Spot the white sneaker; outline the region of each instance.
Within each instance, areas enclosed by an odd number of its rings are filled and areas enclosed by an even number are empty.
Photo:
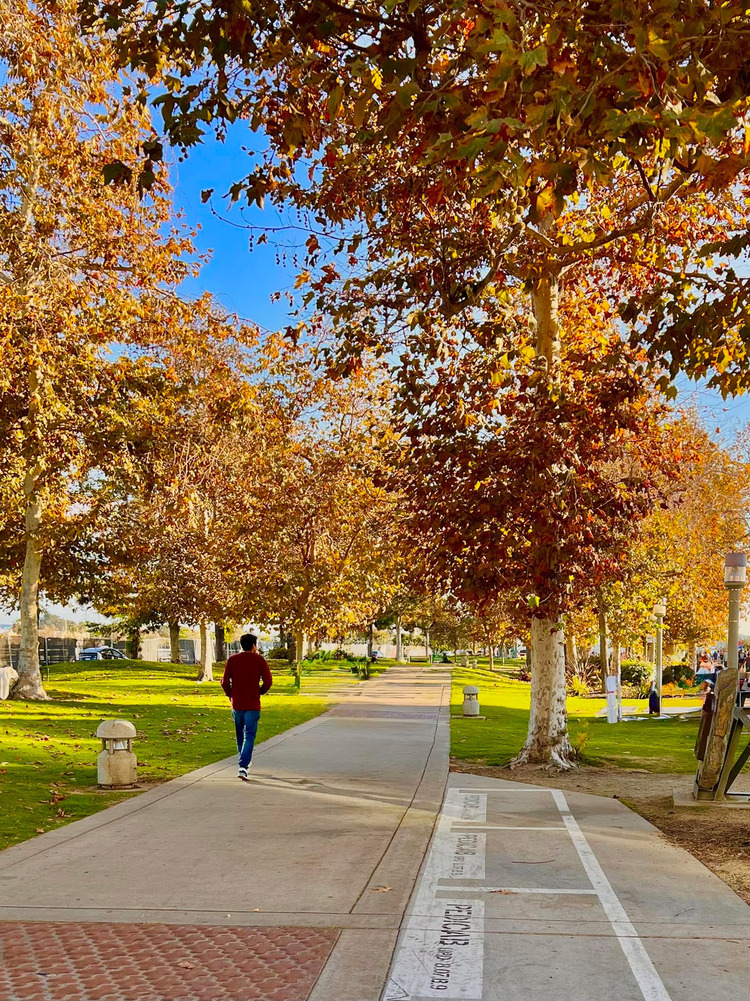
[[[248,781],[248,770],[245,768],[239,768],[238,774],[238,778],[244,781]]]

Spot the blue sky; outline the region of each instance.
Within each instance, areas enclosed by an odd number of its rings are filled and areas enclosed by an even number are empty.
[[[232,183],[249,174],[253,160],[242,150],[243,145],[252,145],[252,135],[242,127],[236,127],[224,144],[208,136],[204,145],[195,147],[185,161],[174,163],[173,175],[175,207],[184,209],[188,226],[200,225],[201,229],[196,241],[200,252],[212,250],[212,261],[204,267],[198,280],[187,285],[190,291],[209,290],[226,309],[269,329],[278,329],[288,320],[285,300],[273,304],[270,300],[272,293],[293,287],[295,275],[294,269],[277,266],[276,248],[268,243],[249,251],[249,232],[241,227],[247,222],[271,227],[282,221],[276,209],[268,205],[264,210],[254,207],[240,211],[240,204],[229,209],[227,200],[222,197]],[[214,215],[209,204],[201,204],[201,190],[215,188],[212,206],[229,220],[223,221]]]

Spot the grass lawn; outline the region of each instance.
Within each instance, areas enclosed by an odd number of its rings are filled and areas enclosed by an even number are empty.
[[[229,704],[217,682],[196,684],[194,667],[148,662],[120,661],[70,663],[53,666],[46,688],[53,702],[0,702],[0,849],[97,811],[134,793],[103,791],[96,788],[96,758],[102,745],[94,733],[103,718],[121,717],[131,720],[139,731],[135,747],[139,763],[139,780],[144,783],[162,782],[236,752]],[[357,679],[344,667],[329,663],[302,675],[302,694],[295,693],[289,672],[276,671],[272,692],[264,697],[258,738],[259,742],[312,718],[331,706],[322,696],[328,689],[356,684]]]
[[[606,703],[604,698],[569,697],[567,701],[571,739],[579,751],[582,764],[644,769],[655,772],[690,773],[696,768],[693,750],[698,724],[697,718],[685,721],[676,719],[632,721],[614,725],[594,716]],[[451,753],[456,758],[496,766],[506,765],[521,748],[526,736],[529,714],[530,684],[478,669],[474,672],[458,667],[453,671],[452,714],[460,713],[463,700],[462,689],[465,684],[476,684],[480,691],[480,712],[488,719],[475,721],[453,717],[451,725]],[[700,699],[665,699],[664,706],[675,705],[686,708],[700,704]],[[623,700],[623,705],[639,705],[646,708],[645,701]]]

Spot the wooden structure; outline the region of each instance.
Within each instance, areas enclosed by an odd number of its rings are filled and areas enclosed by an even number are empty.
[[[696,754],[700,759],[694,787],[694,798],[699,801],[712,801],[718,803],[750,803],[750,793],[731,793],[731,787],[750,757],[750,740],[737,756],[744,729],[750,735],[750,710],[737,705],[738,671],[731,667],[718,675],[714,696],[714,704],[712,716],[704,716],[696,743]],[[710,729],[707,738],[704,730],[708,725]]]

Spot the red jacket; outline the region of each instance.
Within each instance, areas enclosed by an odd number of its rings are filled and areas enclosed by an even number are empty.
[[[231,700],[233,709],[242,710],[260,710],[260,696],[268,691],[272,685],[272,675],[265,659],[256,652],[243,651],[229,657],[221,683],[223,690]]]

